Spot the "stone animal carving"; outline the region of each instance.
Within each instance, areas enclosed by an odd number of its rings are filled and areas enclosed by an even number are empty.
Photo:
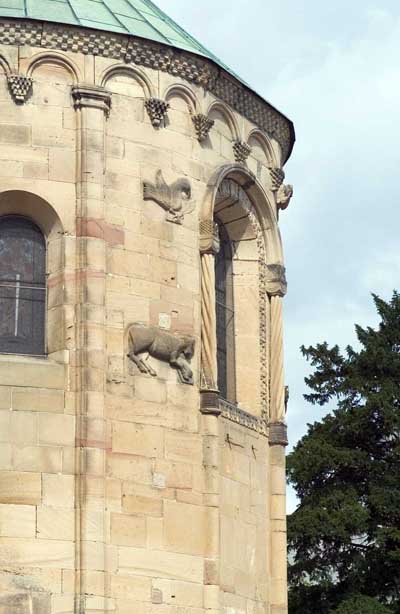
[[[293,186],[289,184],[288,185],[282,184],[277,193],[277,201],[278,209],[285,210],[288,206],[293,195]]]
[[[186,178],[180,178],[170,185],[165,182],[161,169],[156,173],[156,179],[155,183],[148,182],[144,182],[143,187],[144,200],[153,200],[167,212],[167,220],[178,224],[182,224],[185,213],[190,213],[194,207],[190,208],[184,205],[191,199],[191,186],[189,182]]]
[[[128,335],[129,339],[129,352],[128,356],[137,366],[141,373],[149,374],[154,377],[158,374],[147,362],[149,356],[153,357],[168,363],[177,370],[182,383],[193,385],[193,372],[189,363],[193,357],[195,348],[195,341],[192,337],[181,335],[171,333],[154,326],[146,326],[139,324],[133,324],[129,329]],[[147,359],[145,360],[140,356],[147,353]]]

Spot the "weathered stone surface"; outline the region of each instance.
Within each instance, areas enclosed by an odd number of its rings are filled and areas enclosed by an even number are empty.
[[[286,612],[285,491],[284,389],[281,300],[286,290],[277,216],[289,201],[282,165],[290,147],[287,122],[274,110],[200,58],[117,35],[4,18],[0,26],[1,51],[15,73],[13,100],[5,75],[0,75],[0,214],[27,216],[45,232],[47,251],[46,357],[2,355],[0,342],[0,614],[72,614],[77,608],[84,614],[194,614]],[[215,258],[222,244],[214,232],[216,221],[224,227],[233,257],[226,283],[235,307],[232,329],[236,356],[228,361],[232,383],[226,404],[219,400],[217,372]],[[207,350],[215,369],[212,387],[205,368]],[[32,79],[32,95],[24,101],[25,89]]]

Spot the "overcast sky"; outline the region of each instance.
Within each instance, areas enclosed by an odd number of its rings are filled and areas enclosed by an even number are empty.
[[[285,303],[286,380],[290,387],[288,423],[291,446],[306,432],[307,423],[322,418],[322,411],[307,404],[302,396],[306,389],[303,379],[309,369],[299,351],[300,344],[311,345],[324,340],[344,346],[355,343],[354,323],[375,325],[377,321],[370,294],[374,292],[389,300],[393,289],[400,289],[400,184],[399,180],[400,108],[400,3],[396,0],[338,0],[334,4],[317,0],[202,0],[155,0],[161,8],[248,82],[258,92],[292,119],[295,125],[297,140],[292,156],[285,169],[288,182],[294,185],[295,195],[288,209],[280,215],[289,288]],[[288,512],[295,507],[295,496],[289,491]]]

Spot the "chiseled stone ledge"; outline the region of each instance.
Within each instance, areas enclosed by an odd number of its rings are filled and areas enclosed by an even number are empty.
[[[236,405],[219,398],[219,402],[221,410],[221,415],[225,418],[248,429],[255,431],[260,434],[267,436],[268,432],[267,424],[264,419],[252,415],[241,409]]]

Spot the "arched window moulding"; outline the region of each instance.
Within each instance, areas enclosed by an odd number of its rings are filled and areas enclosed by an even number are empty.
[[[46,247],[46,284],[47,288],[45,338],[45,354],[59,362],[65,362],[65,337],[64,328],[65,324],[64,301],[64,295],[69,291],[65,282],[65,240],[63,226],[55,210],[48,202],[38,195],[23,190],[11,190],[0,193],[0,219],[9,216],[20,216],[29,220],[41,230],[45,239]]]
[[[207,413],[217,413],[221,411],[228,418],[260,432],[266,434],[270,416],[270,336],[269,326],[270,320],[270,297],[275,294],[281,297],[286,293],[286,284],[281,241],[275,211],[254,175],[240,165],[227,165],[221,169],[210,179],[206,196],[200,216],[200,240],[202,260],[202,412]],[[213,270],[216,245],[214,217],[217,203],[225,199],[231,199],[232,206],[238,202],[245,215],[248,237],[254,239],[253,250],[255,245],[257,252],[251,256],[258,270],[258,305],[259,327],[258,334],[259,344],[258,353],[260,368],[260,410],[259,415],[254,415],[254,407],[250,413],[245,406],[238,407],[219,401],[217,388],[216,341],[215,335],[216,325],[214,312],[215,296],[212,287],[214,281]],[[233,241],[237,255],[243,247],[239,241]]]

